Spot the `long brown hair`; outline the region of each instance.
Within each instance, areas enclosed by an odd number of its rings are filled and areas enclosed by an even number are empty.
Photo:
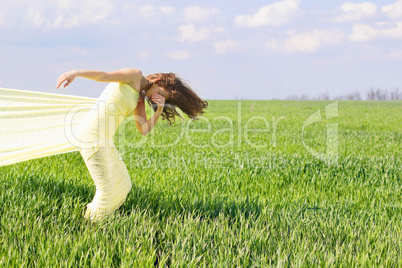
[[[157,78],[161,78],[157,85],[164,88],[170,94],[170,98],[165,100],[164,108],[162,112],[162,119],[167,120],[169,125],[173,124],[175,121],[175,117],[176,115],[182,118],[180,114],[177,112],[176,107],[180,108],[188,117],[194,120],[197,118],[197,115],[201,115],[204,113],[204,109],[208,106],[208,102],[203,100],[192,90],[190,86],[175,74],[173,73],[155,73],[146,77],[150,80]],[[157,105],[148,99],[148,103],[149,103],[155,112],[157,109]],[[153,83],[150,84],[145,91],[149,90],[152,87]]]

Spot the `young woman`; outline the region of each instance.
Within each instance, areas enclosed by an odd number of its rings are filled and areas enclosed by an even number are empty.
[[[147,135],[156,124],[160,116],[171,124],[175,121],[175,116],[180,114],[176,111],[176,106],[190,118],[195,119],[197,115],[203,114],[208,103],[200,99],[189,86],[173,73],[160,73],[144,76],[140,70],[127,68],[110,72],[83,70],[74,70],[64,73],[57,78],[57,89],[64,83],[64,87],[68,86],[76,77],[82,77],[101,82],[110,82],[97,100],[97,110],[91,110],[79,123],[77,138],[81,143],[80,152],[95,183],[96,193],[92,202],[88,204],[85,218],[95,222],[111,214],[123,204],[132,186],[130,177],[124,162],[119,160],[120,155],[113,143],[113,137],[118,127],[128,115],[133,114],[139,132],[143,135]],[[145,109],[144,98],[151,105],[155,112],[151,118],[147,119]]]

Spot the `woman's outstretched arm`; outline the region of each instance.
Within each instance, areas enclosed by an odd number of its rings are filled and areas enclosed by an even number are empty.
[[[125,68],[110,72],[99,71],[93,70],[74,70],[66,72],[59,76],[57,82],[57,88],[59,88],[62,83],[66,81],[64,87],[68,86],[76,77],[82,77],[94,80],[100,82],[111,82],[130,83],[134,83],[142,78],[142,73],[139,69],[129,68]]]

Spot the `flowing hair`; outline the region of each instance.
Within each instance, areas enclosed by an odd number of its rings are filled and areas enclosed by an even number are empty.
[[[170,98],[165,100],[164,108],[162,112],[162,119],[167,120],[169,125],[173,124],[175,121],[175,117],[176,115],[182,118],[180,114],[176,111],[176,106],[190,118],[196,120],[198,115],[202,115],[204,113],[204,109],[208,106],[208,102],[203,100],[192,90],[190,86],[175,74],[173,73],[157,73],[147,76],[148,80],[149,79],[161,78],[157,85],[164,88],[168,92],[170,93]],[[157,104],[153,103],[150,99],[146,99],[154,111],[158,110],[157,109]],[[149,90],[153,85],[153,83],[150,83],[143,93],[145,96],[145,91]]]

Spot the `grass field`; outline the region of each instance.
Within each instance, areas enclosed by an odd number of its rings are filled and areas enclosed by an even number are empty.
[[[210,101],[207,114],[198,121],[168,126],[159,123],[149,136],[141,136],[129,118],[120,128],[115,140],[132,178],[133,188],[124,204],[112,217],[95,225],[83,219],[86,206],[94,198],[95,186],[78,151],[29,161],[0,168],[0,266],[13,267],[47,266],[70,267],[190,267],[309,267],[313,266],[360,267],[402,267],[402,174],[401,170],[402,112],[402,101],[342,101],[335,103],[328,101]],[[302,129],[307,119],[319,109],[321,118]],[[337,107],[330,119],[325,109],[331,103]],[[331,162],[320,159],[317,155],[330,153]],[[328,149],[327,138],[332,140],[332,147]],[[338,131],[327,132],[331,125]]]

